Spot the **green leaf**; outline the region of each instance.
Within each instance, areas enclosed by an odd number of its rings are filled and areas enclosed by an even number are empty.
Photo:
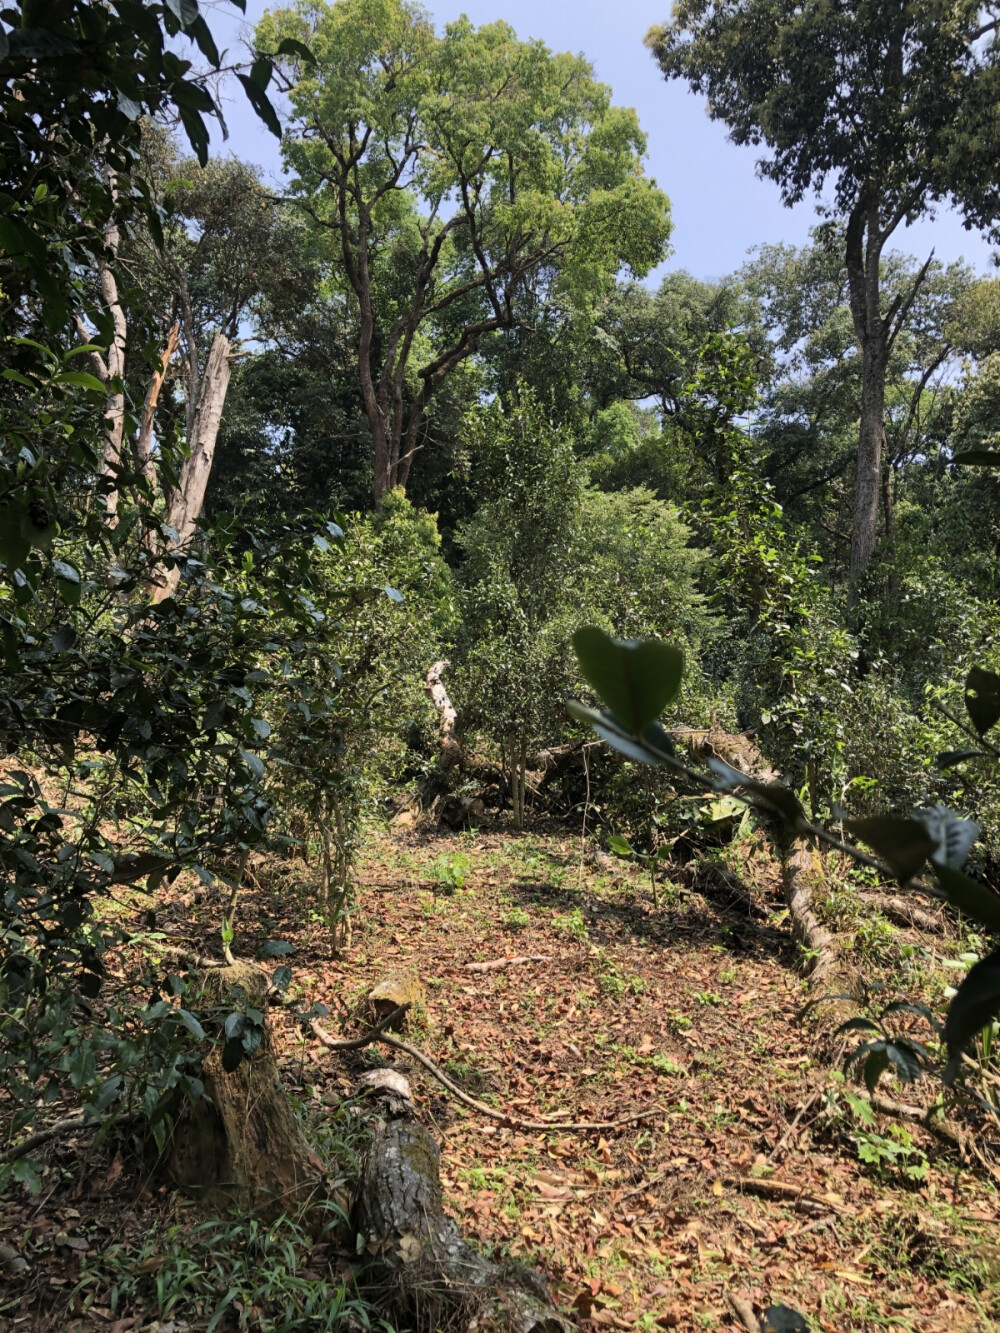
[[[937,756],[935,762],[937,767],[942,771],[975,758],[986,757],[985,752],[978,750],[954,750],[943,752]]]
[[[980,1033],[995,1017],[1000,1010],[1000,949],[975,965],[961,984],[951,1003],[946,1020],[944,1033],[950,1059],[944,1077],[947,1082],[951,1082],[958,1070],[962,1054],[971,1039]]]
[[[926,862],[938,849],[938,843],[930,837],[925,826],[916,820],[898,816],[889,815],[845,822],[845,828],[861,841],[873,849],[887,864],[903,885],[920,871]]]
[[[187,27],[187,35],[195,41],[202,53],[216,70],[220,64],[220,55],[211,32],[203,17],[199,17]]]
[[[870,1096],[874,1096],[877,1084],[882,1073],[889,1067],[890,1061],[885,1043],[879,1043],[867,1058],[864,1065],[864,1080]]]
[[[258,779],[262,778],[265,770],[263,762],[258,756],[242,749],[239,752],[242,758],[255,777]]]
[[[386,585],[384,591],[390,600],[397,603],[401,603],[405,601],[404,594],[392,586]]]
[[[923,824],[928,834],[937,843],[937,848],[931,857],[935,864],[958,868],[964,863],[972,846],[979,836],[980,826],[977,822],[960,818],[943,805],[937,805],[929,809],[914,811],[913,818]]]
[[[617,834],[613,834],[608,836],[607,842],[610,849],[620,856],[627,857],[634,855],[634,850],[629,842],[623,837]]]
[[[985,885],[973,879],[957,868],[942,865],[936,867],[936,876],[950,903],[965,915],[982,924],[992,931],[1000,933],[1000,896]]]
[[[771,1305],[765,1312],[761,1321],[761,1333],[809,1333],[809,1327],[805,1317],[798,1312],[782,1304]]]
[[[952,462],[966,465],[996,467],[1000,467],[1000,453],[991,451],[974,449],[959,452],[953,455]]]
[[[11,1169],[11,1176],[15,1181],[27,1185],[30,1193],[35,1196],[41,1192],[42,1178],[40,1164],[25,1156],[14,1162]]]
[[[93,374],[82,371],[62,371],[54,378],[54,383],[76,385],[103,395],[107,395],[107,387]]]
[[[834,1033],[835,1036],[848,1031],[869,1031],[877,1033],[881,1031],[877,1024],[871,1020],[861,1017],[855,1017],[843,1023],[837,1027]]]
[[[309,48],[301,42],[293,38],[286,37],[279,43],[276,54],[297,56],[310,64],[316,64],[316,58]]]
[[[273,68],[270,58],[258,58],[252,63],[249,78],[262,92],[266,90],[271,80]]]
[[[911,1082],[920,1080],[923,1074],[923,1070],[912,1048],[907,1043],[899,1042],[891,1042],[886,1047],[886,1053],[895,1070],[897,1075],[901,1082]]]
[[[189,1011],[181,1007],[177,1012],[182,1023],[195,1039],[200,1042],[205,1040],[205,1032],[202,1026],[196,1017]]]
[[[230,1073],[235,1071],[243,1061],[245,1054],[242,1038],[232,1038],[225,1042],[222,1054],[222,1064],[225,1071]]]
[[[276,113],[265,92],[250,78],[237,72],[237,78],[243,87],[255,112],[269,130],[280,139],[282,134],[281,126]]]
[[[739,790],[750,794],[754,799],[784,819],[794,828],[806,820],[801,804],[791,789],[780,783],[759,783],[717,757],[711,757],[708,761],[708,767],[718,778],[717,789],[725,791]]]
[[[52,649],[58,653],[68,652],[73,648],[77,640],[77,633],[73,625],[64,625],[52,636],[51,643]]]
[[[10,56],[17,59],[28,59],[49,60],[77,54],[79,50],[77,43],[68,37],[45,28],[19,28],[7,33]]]
[[[261,739],[267,739],[271,733],[271,726],[266,720],[258,718],[251,718],[251,724],[256,735]]]
[[[974,666],[970,671],[965,682],[965,705],[973,724],[981,736],[1000,719],[1000,675]]]
[[[287,965],[282,965],[276,969],[272,975],[272,984],[276,990],[285,990],[291,982],[293,974],[291,968]]]
[[[189,141],[196,155],[200,166],[205,167],[208,159],[209,137],[208,131],[199,112],[183,107],[178,107],[179,115]]]
[[[199,8],[196,0],[166,0],[167,7],[175,16],[185,29],[195,23],[199,16]]]
[[[224,1028],[225,1036],[230,1039],[241,1038],[247,1025],[247,1020],[245,1014],[238,1012],[232,1012],[227,1017],[225,1021]]]
[[[293,949],[291,944],[285,941],[267,941],[258,952],[257,957],[262,960],[284,956],[292,953]]]
[[[646,727],[657,719],[678,693],[683,675],[684,659],[682,651],[676,647],[656,640],[631,641],[617,640],[595,626],[578,629],[573,637],[573,645],[583,674],[615,718],[629,734],[640,736]]]

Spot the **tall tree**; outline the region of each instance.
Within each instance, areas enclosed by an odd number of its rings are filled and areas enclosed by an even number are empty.
[[[995,166],[1000,148],[1000,125],[994,112],[1000,79],[998,18],[970,0],[731,0],[680,0],[670,24],[652,29],[646,38],[667,78],[681,78],[708,97],[710,115],[727,123],[733,142],[765,147],[759,171],[779,184],[786,205],[832,184],[830,210],[847,218],[844,251],[854,332],[862,352],[862,391],[851,548],[851,573],[856,579],[868,566],[876,548],[883,453],[886,373],[892,351],[926,274],[924,269],[886,304],[879,279],[882,249],[899,226],[929,212],[941,200],[955,203],[969,224],[993,228],[1000,213],[1000,181]]]
[[[274,50],[285,37],[308,42],[317,62],[288,61],[280,77],[292,112],[284,152],[307,212],[332,241],[332,254],[356,308],[359,322],[358,371],[373,444],[375,501],[393,486],[405,486],[429,405],[446,377],[493,331],[514,329],[543,294],[592,300],[624,265],[641,276],[661,259],[670,228],[668,199],[641,174],[645,140],[633,111],[611,107],[609,93],[582,58],[553,54],[539,42],[522,42],[502,21],[477,30],[463,17],[438,36],[424,11],[406,0],[341,0],[335,4],[303,2],[265,17],[258,29],[258,45]]]
[[[812,243],[801,248],[784,245],[761,246],[734,279],[744,296],[743,308],[775,350],[773,368],[761,385],[761,405],[754,431],[764,446],[763,468],[791,522],[808,524],[829,572],[848,574],[852,501],[851,473],[857,450],[857,426],[862,406],[862,362],[850,311],[848,278],[843,261],[843,226],[827,224],[812,231]],[[945,267],[935,260],[926,266],[893,250],[884,252],[878,282],[888,304],[907,298],[921,276],[905,327],[894,341],[885,367],[884,436],[881,475],[881,513],[886,551],[892,550],[895,501],[905,469],[914,456],[925,454],[946,387],[975,335],[963,310],[972,309],[980,284],[962,262]]]

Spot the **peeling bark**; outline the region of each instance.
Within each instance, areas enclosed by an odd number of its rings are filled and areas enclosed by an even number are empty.
[[[100,464],[100,475],[115,480],[120,467],[125,413],[125,397],[123,380],[127,334],[126,317],[120,301],[115,275],[109,263],[103,260],[99,267],[99,285],[102,298],[112,318],[113,336],[105,358],[106,377],[104,381],[108,390],[108,398],[105,414],[105,439]],[[114,523],[117,513],[118,491],[116,483],[105,495],[105,506],[109,522]],[[118,228],[112,224],[108,227],[105,237],[106,248],[113,258],[117,258],[120,239]]]
[[[443,681],[444,672],[451,666],[448,660],[440,660],[433,663],[426,676],[425,688],[438,715],[440,735],[440,750],[439,761],[441,769],[446,772],[461,762],[462,754],[456,733],[458,715]]]

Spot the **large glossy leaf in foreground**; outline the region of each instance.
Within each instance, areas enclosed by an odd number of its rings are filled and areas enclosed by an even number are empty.
[[[573,636],[573,644],[583,675],[625,731],[637,736],[662,713],[678,692],[683,674],[684,662],[683,652],[675,646],[656,640],[620,641],[595,626],[580,628]]]
[[[962,1054],[969,1042],[989,1024],[1000,1011],[1000,950],[996,950],[973,966],[959,988],[950,1005],[944,1031],[949,1057],[949,1064],[945,1074],[946,1081],[953,1079],[958,1070]]]

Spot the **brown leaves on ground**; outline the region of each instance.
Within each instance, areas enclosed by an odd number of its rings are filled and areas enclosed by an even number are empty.
[[[603,876],[573,842],[529,835],[427,836],[401,830],[376,842],[359,867],[359,903],[351,949],[337,958],[306,897],[294,891],[295,867],[256,866],[257,888],[244,894],[237,948],[248,957],[268,938],[292,942],[294,1009],[322,1000],[332,1036],[354,1036],[364,1027],[369,989],[389,972],[416,969],[428,1002],[409,1020],[407,1036],[471,1094],[521,1119],[613,1120],[648,1109],[647,1120],[604,1134],[521,1133],[468,1112],[423,1070],[384,1047],[336,1057],[286,1010],[274,1011],[275,1041],[286,1081],[319,1124],[350,1092],[361,1069],[383,1060],[406,1070],[421,1114],[440,1140],[445,1198],[465,1230],[488,1250],[539,1263],[549,1276],[555,1301],[590,1328],[695,1330],[739,1327],[727,1298],[735,1293],[760,1312],[774,1301],[800,1310],[821,1330],[988,1330],[1000,1314],[998,1267],[980,1247],[992,1240],[998,1215],[996,1189],[967,1172],[916,1126],[907,1129],[931,1166],[922,1184],[861,1164],[842,1087],[814,1057],[807,1031],[793,1021],[805,995],[796,949],[784,924],[775,862],[757,852],[744,877],[762,914],[679,885],[661,885],[655,911],[647,882],[619,871]],[[72,1281],[73,1250],[54,1244],[58,1228],[71,1238],[64,1186],[30,1224],[53,1243],[35,1256],[38,1282]],[[211,951],[218,926],[212,901],[193,902],[181,884],[159,911],[159,929],[180,928],[195,949]],[[463,889],[445,894],[439,859],[459,853],[470,860]],[[149,1194],[125,1208],[132,1225],[183,1205]],[[472,972],[466,964],[517,957],[537,960]],[[98,1198],[87,1185],[72,1206],[81,1214]],[[11,1233],[27,1219],[19,1201]]]

